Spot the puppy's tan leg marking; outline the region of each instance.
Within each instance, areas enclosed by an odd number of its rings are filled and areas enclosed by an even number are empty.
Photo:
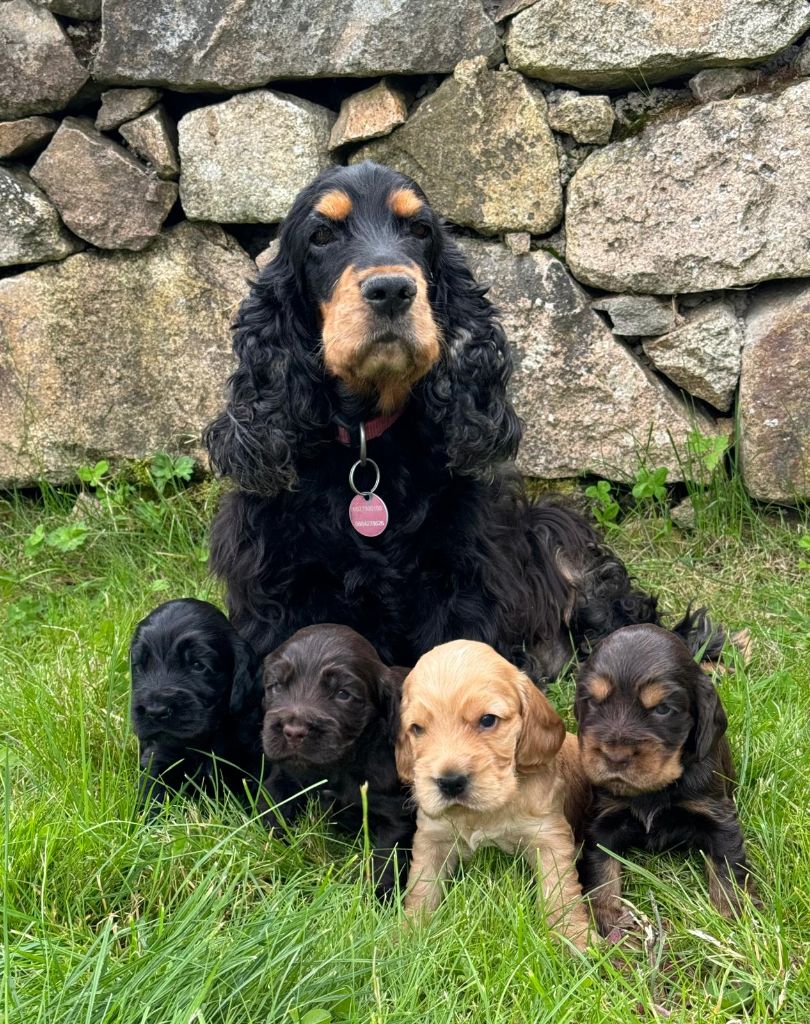
[[[434,834],[429,836],[424,829],[417,828],[413,842],[413,854],[408,878],[407,891],[404,902],[405,910],[409,918],[428,916],[436,910],[442,900],[442,882],[452,875],[459,862],[459,853],[451,837],[440,838]]]
[[[579,949],[585,949],[589,942],[590,924],[575,866],[576,850],[572,832],[566,820],[560,816],[559,822],[545,828],[532,844],[524,849],[524,855],[538,874],[539,897],[542,902],[550,927],[567,938]]]
[[[594,878],[593,883],[594,887],[588,894],[596,923],[600,934],[607,936],[614,928],[630,926],[631,919],[621,901],[621,880],[622,868],[619,861],[599,851],[596,860],[592,861]]]

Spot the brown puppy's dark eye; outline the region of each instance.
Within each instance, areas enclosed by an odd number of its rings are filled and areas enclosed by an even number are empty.
[[[657,716],[664,717],[670,714],[674,710],[672,706],[665,703],[661,703],[656,706],[653,710],[653,714]]]
[[[313,232],[310,240],[313,245],[320,247],[327,245],[335,238],[334,232],[329,228],[324,225]]]
[[[194,660],[190,663],[189,668],[194,672],[200,672],[204,671],[206,666],[198,660]]]
[[[347,701],[351,699],[352,695],[348,690],[340,689],[335,692],[335,698],[340,701]]]
[[[413,222],[410,227],[411,233],[413,236],[419,239],[425,239],[429,237],[431,233],[430,227],[426,224],[422,222]]]
[[[499,720],[498,716],[491,714],[484,714],[479,720],[479,726],[485,730],[494,728]]]
[[[424,733],[424,727],[415,723],[410,726],[410,731],[413,735],[418,736]]]

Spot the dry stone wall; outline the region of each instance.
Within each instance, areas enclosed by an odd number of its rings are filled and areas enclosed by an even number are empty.
[[[329,165],[374,158],[413,175],[448,221],[478,278],[489,284],[515,352],[514,400],[527,425],[519,462],[527,473],[549,479],[590,474],[628,480],[642,459],[680,478],[690,432],[730,435],[735,418],[745,482],[754,497],[788,503],[810,497],[810,5],[803,0],[463,0],[350,0],[338,9],[322,0],[245,0],[181,5],[172,0],[0,0],[0,486],[66,481],[88,460],[142,458],[161,448],[201,455],[199,431],[217,409],[232,362],[228,325],[257,268],[274,257],[277,228],[298,189]]]

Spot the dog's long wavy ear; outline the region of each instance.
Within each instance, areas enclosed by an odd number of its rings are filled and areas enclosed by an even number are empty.
[[[565,737],[564,723],[547,699],[523,673],[519,673],[517,683],[521,701],[521,714],[523,722],[516,749],[516,766],[519,771],[528,772],[551,760],[557,753],[562,745]]]
[[[391,670],[396,674],[397,691],[400,695],[400,699],[397,703],[397,711],[395,727],[392,732],[395,743],[395,756],[397,773],[401,781],[407,784],[412,783],[414,778],[414,759],[409,736],[402,727],[402,704],[401,697],[407,672],[403,669],[396,668]]]
[[[239,717],[256,710],[260,705],[263,692],[261,673],[262,661],[248,643],[240,636],[234,635],[232,640],[233,660],[233,676],[229,704],[229,711],[232,716]]]
[[[505,392],[512,370],[512,362],[505,335],[497,319],[497,312],[485,297],[486,290],[476,283],[461,252],[442,230],[439,240],[441,244],[433,269],[432,304],[446,342],[438,364],[425,380],[422,389],[427,415],[444,428],[449,469],[462,474],[484,478],[491,476],[493,464],[510,459],[516,455],[522,432],[521,424]]]
[[[695,666],[699,678],[696,678],[695,701],[695,747],[697,759],[702,761],[709,755],[725,732],[727,727],[727,717],[714,685],[702,670]]]
[[[306,304],[289,249],[295,228],[293,213],[282,231],[279,255],[265,267],[239,310],[234,328],[233,349],[240,363],[228,383],[228,403],[222,414],[206,427],[203,437],[213,469],[236,480],[243,489],[269,497],[297,484],[297,459],[313,442],[330,417],[323,406],[323,388],[318,388],[317,333],[312,312]]]

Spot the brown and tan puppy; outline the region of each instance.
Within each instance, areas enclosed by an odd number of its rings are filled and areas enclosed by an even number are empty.
[[[619,629],[600,642],[579,673],[576,702],[582,768],[593,785],[593,801],[588,815],[581,871],[599,929],[604,934],[617,936],[633,922],[621,899],[621,860],[637,849],[656,852],[673,848],[698,848],[706,858],[711,901],[726,916],[740,910],[740,893],[755,895],[734,800],[734,769],[726,735],[726,716],[713,682],[694,661],[692,653],[679,636],[650,623]]]
[[[529,678],[484,643],[461,640],[437,646],[421,658],[405,680],[396,755],[400,778],[412,785],[417,807],[417,826],[405,905],[408,916],[435,911],[441,899],[441,882],[452,874],[460,859],[468,859],[480,846],[489,845],[524,856],[538,873],[539,895],[551,926],[582,949],[588,942],[589,922],[575,868],[575,844],[569,817],[576,820],[587,798],[587,787],[580,773],[577,738],[566,734],[562,720]]]

